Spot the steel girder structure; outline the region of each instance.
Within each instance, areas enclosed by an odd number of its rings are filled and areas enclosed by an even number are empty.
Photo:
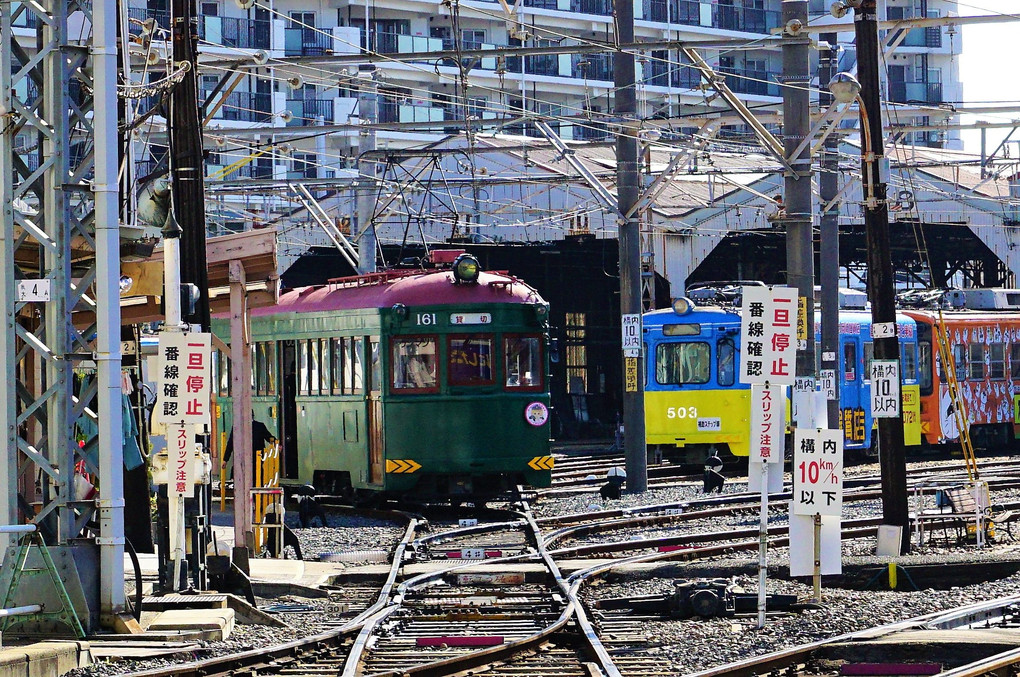
[[[122,444],[117,157],[117,3],[86,0],[35,0],[22,3],[0,2],[0,145],[0,262],[4,275],[0,293],[4,322],[0,335],[0,378],[5,389],[0,411],[0,425],[7,450],[7,464],[0,464],[0,500],[7,510],[0,522],[17,523],[19,478],[27,473],[29,484],[38,472],[40,510],[32,519],[43,526],[51,545],[62,547],[81,537],[87,523],[94,522],[87,534],[98,547],[98,570],[87,574],[99,583],[99,619],[108,627],[124,609]],[[86,454],[76,443],[75,424],[92,400],[98,404],[98,453]],[[16,279],[49,279],[50,300],[42,303],[18,301]],[[81,461],[95,479],[99,498],[79,501],[74,488],[75,467]],[[87,361],[95,364],[97,378],[76,397],[73,390],[73,369]],[[25,31],[35,27],[34,39]]]

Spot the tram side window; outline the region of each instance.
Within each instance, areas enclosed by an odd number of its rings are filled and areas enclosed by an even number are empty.
[[[969,345],[969,361],[968,378],[974,380],[984,380],[985,376],[984,345],[980,343],[973,343]]]
[[[735,379],[735,346],[733,340],[728,338],[723,338],[717,344],[717,377],[719,386],[733,386]]]
[[[359,337],[350,339],[351,349],[351,367],[350,394],[359,395],[363,393],[364,389],[364,375],[363,364],[364,354],[363,349],[364,343],[364,339]]]
[[[255,344],[255,368],[254,372],[255,392],[259,395],[274,395],[276,391],[276,342],[260,342]]]
[[[863,377],[868,380],[871,376],[871,366],[874,359],[874,346],[873,342],[865,342],[863,345]]]
[[[309,395],[309,344],[305,341],[298,341],[298,395]]]
[[[494,383],[494,376],[492,366],[493,345],[494,341],[492,335],[478,335],[472,336],[457,335],[449,337],[447,346],[448,358],[448,380],[450,385],[490,385]]]
[[[332,338],[330,341],[329,350],[331,366],[331,390],[332,394],[337,395],[343,394],[342,378],[343,374],[343,352],[345,339],[341,338]]]
[[[317,338],[308,342],[310,346],[309,375],[309,393],[313,395],[318,395],[320,390],[321,377],[320,376],[320,355],[321,357],[320,342]]]
[[[213,381],[219,397],[230,397],[231,377],[231,364],[228,355],[218,350],[213,351],[212,367]]]
[[[968,370],[967,367],[967,347],[962,344],[956,344],[952,346],[952,358],[955,366],[956,380],[963,381],[967,379]],[[940,360],[939,367],[939,372],[940,378],[945,379],[946,375],[945,369]]]
[[[989,346],[989,378],[1000,380],[1005,378],[1005,343],[991,343]]]
[[[1011,379],[1016,380],[1020,379],[1020,343],[1010,345],[1010,371]]]
[[[378,337],[370,337],[367,344],[370,357],[369,388],[370,392],[378,392],[381,388],[381,364],[380,345]]]
[[[901,381],[912,381],[916,379],[916,373],[915,350],[914,345],[910,343],[900,342],[900,348],[901,370]]]
[[[393,360],[392,387],[396,390],[433,390],[437,388],[437,341],[435,337],[410,337],[406,338],[394,338],[392,345]]]
[[[505,336],[504,341],[505,367],[505,384],[507,388],[535,389],[543,387],[543,371],[541,357],[541,337],[521,336]]]
[[[854,381],[856,377],[857,355],[856,344],[849,343],[844,345],[843,351],[844,365],[844,381]]]
[[[700,342],[688,343],[661,343],[656,348],[656,379],[659,384],[666,385],[693,384],[701,384],[709,382],[710,368],[710,351],[708,343]]]
[[[932,364],[932,345],[930,340],[927,340],[918,342],[919,360],[920,364],[919,379],[920,390],[922,395],[926,395],[931,393],[933,383]]]

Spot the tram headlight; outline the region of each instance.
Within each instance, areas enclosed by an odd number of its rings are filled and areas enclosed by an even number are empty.
[[[693,301],[686,297],[680,297],[673,301],[672,305],[674,312],[678,315],[684,315],[693,311],[696,307]]]
[[[478,260],[470,254],[465,253],[460,255],[454,260],[452,268],[456,283],[472,283],[477,282],[481,269]]]
[[[402,321],[407,318],[409,313],[408,308],[404,304],[400,303],[395,303],[391,308],[391,310],[398,321]]]

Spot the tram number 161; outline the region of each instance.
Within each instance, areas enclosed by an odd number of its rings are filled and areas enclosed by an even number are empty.
[[[692,406],[693,407],[668,407],[666,410],[666,417],[669,419],[683,419],[687,418],[696,419],[698,415],[697,412],[697,408]]]
[[[431,326],[437,324],[437,319],[435,313],[416,313],[416,324],[420,326]]]

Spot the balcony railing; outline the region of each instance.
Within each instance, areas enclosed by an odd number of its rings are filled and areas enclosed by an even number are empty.
[[[399,122],[399,102],[395,100],[382,98],[378,100],[377,109],[377,114],[380,123],[392,123]]]
[[[328,29],[298,28],[286,28],[284,32],[284,50],[286,56],[319,56],[331,54],[334,48],[334,39]]]
[[[575,140],[596,141],[602,141],[608,139],[610,135],[607,126],[603,123],[588,121],[573,124],[573,137]]]
[[[524,5],[527,7],[557,10],[557,0],[524,0]]]
[[[400,51],[398,45],[400,34],[390,32],[370,31],[371,45],[366,45],[364,32],[362,29],[360,42],[362,49],[369,49],[376,52],[383,53],[396,53]],[[410,50],[413,51],[428,51],[424,48],[420,50]]]
[[[15,17],[12,18],[12,27],[19,28],[36,28],[38,24],[37,18],[34,12],[25,9]],[[16,12],[23,6],[23,2],[11,2],[11,9],[12,15]]]
[[[272,95],[268,93],[234,91],[226,95],[225,100],[222,93],[217,94],[208,104],[206,108],[211,109],[222,102],[213,119],[250,122],[268,122],[272,116]],[[201,101],[208,101],[212,90],[200,90]]]
[[[716,71],[724,75],[727,86],[733,91],[739,93],[757,95],[780,96],[778,85],[773,75],[763,70],[751,70],[738,68],[720,67]]]
[[[271,40],[271,21],[233,17],[206,16],[198,16],[198,30],[200,39],[215,45],[244,49],[269,49]],[[153,18],[158,27],[166,31],[170,31],[170,17],[168,13],[132,6],[128,11],[131,19],[142,21]],[[129,31],[135,35],[140,31],[140,27],[132,23]]]
[[[572,55],[572,76],[575,78],[592,80],[613,81],[613,65],[612,56],[608,54],[588,54],[586,55]]]
[[[767,33],[772,28],[778,26],[781,13],[762,9],[712,4],[712,15],[713,27],[730,30],[757,33]]]
[[[306,125],[314,124],[318,117],[322,117],[325,123],[332,124],[334,119],[333,106],[334,101],[330,99],[318,99],[307,98],[303,99],[287,99],[286,108],[293,116],[287,126]]]
[[[898,103],[911,103],[934,104],[942,103],[942,82],[906,82],[889,80],[889,97],[891,101]]]
[[[605,16],[612,16],[612,0],[571,0],[571,11],[575,13],[580,13]]]
[[[668,6],[667,0],[645,0],[644,9],[644,19],[657,22],[667,22],[669,17]]]
[[[247,49],[270,49],[271,36],[271,22],[267,20],[252,20],[243,18],[212,16],[200,16],[199,21],[199,32],[200,38],[210,43],[234,48]]]

